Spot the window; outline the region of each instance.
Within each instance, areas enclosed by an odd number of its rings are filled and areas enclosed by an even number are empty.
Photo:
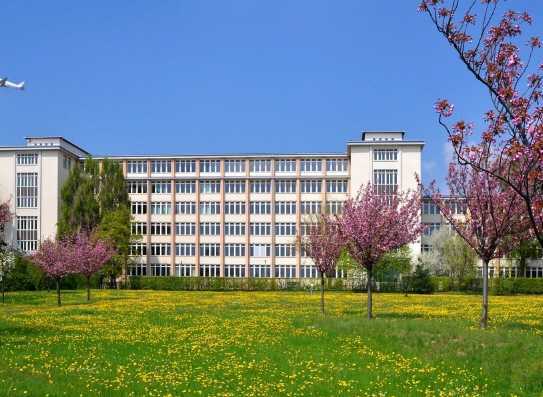
[[[171,173],[171,161],[169,160],[153,160],[151,163],[151,169],[152,173]]]
[[[151,276],[170,276],[170,266],[169,264],[155,263],[150,264]]]
[[[276,265],[275,272],[275,277],[280,278],[295,278],[296,276],[296,266],[294,265]]]
[[[348,163],[347,159],[327,159],[326,163],[327,165],[327,171],[330,172],[346,172],[348,168]]]
[[[214,235],[212,236],[220,235],[220,223],[216,222],[204,222],[200,223],[200,234],[205,236],[208,235]]]
[[[225,264],[224,267],[224,276],[227,277],[245,277],[245,265],[241,264]]]
[[[216,201],[204,201],[200,203],[200,214],[205,215],[221,214],[220,213],[220,202]]]
[[[271,171],[271,160],[251,160],[250,163],[250,172],[253,173],[266,173]]]
[[[151,243],[151,255],[154,256],[167,256],[171,255],[171,244],[169,243]]]
[[[431,252],[432,250],[432,246],[431,244],[423,243],[421,246],[422,252]]]
[[[131,234],[134,235],[147,235],[147,223],[143,222],[134,222],[132,223],[131,224]]]
[[[225,244],[225,256],[233,256],[240,257],[245,256],[245,244]]]
[[[203,173],[219,173],[220,171],[220,160],[201,160],[200,165],[200,172]]]
[[[245,235],[245,223],[239,222],[228,222],[224,224],[224,232],[226,236],[241,236]]]
[[[191,235],[195,235],[196,228],[196,224],[193,222],[179,222],[181,223],[176,223],[176,235],[182,236]]]
[[[196,169],[196,164],[195,160],[176,160],[176,173],[194,173]]]
[[[195,193],[196,191],[196,184],[194,180],[189,180],[191,181],[176,181],[176,193]]]
[[[296,234],[296,223],[276,223],[275,226],[275,234],[279,236],[295,236]]]
[[[316,226],[315,224],[311,223],[302,223],[301,226],[301,235],[304,236],[308,236],[310,233],[311,228]]]
[[[176,214],[195,214],[196,212],[196,203],[192,201],[183,201],[181,202],[176,202]]]
[[[271,202],[267,201],[251,201],[250,204],[250,213],[253,214],[271,214]]]
[[[321,201],[302,201],[301,204],[301,213],[304,214],[320,214],[321,212]]]
[[[200,264],[200,276],[203,277],[219,277],[220,275],[220,265],[218,264]]]
[[[275,161],[275,170],[278,172],[296,172],[296,160],[292,159],[281,159]]]
[[[252,193],[270,193],[271,191],[271,181],[267,180],[256,180],[250,182],[251,192]]]
[[[147,181],[137,180],[130,180],[132,181],[127,181],[127,190],[129,194],[146,194],[147,192]]]
[[[374,161],[397,161],[398,157],[398,150],[396,149],[374,149],[373,153],[373,157]]]
[[[245,181],[232,180],[228,180],[226,181],[225,182],[225,193],[244,193],[245,191]]]
[[[465,214],[466,212],[466,205],[464,200],[460,199],[450,199],[446,201],[446,204],[451,213],[451,214],[458,215]]]
[[[131,256],[146,256],[147,254],[147,245],[144,243],[132,243],[131,245],[130,243],[129,251]]]
[[[171,235],[171,225],[170,223],[160,222],[152,222],[150,227],[151,235]]]
[[[72,159],[66,156],[63,156],[63,168],[66,169],[71,169]]]
[[[295,257],[296,255],[296,249],[295,244],[276,244],[275,247],[275,255],[278,257]]]
[[[151,192],[157,194],[166,194],[171,193],[171,183],[168,181],[152,181],[151,184]]]
[[[195,244],[191,243],[177,243],[176,246],[176,255],[179,256],[195,256]]]
[[[147,173],[147,161],[143,160],[131,160],[127,162],[127,173],[130,174],[143,174]]]
[[[348,181],[346,180],[327,180],[326,183],[327,192],[330,193],[347,193],[348,191]]]
[[[318,271],[316,267],[311,265],[302,265],[301,268],[301,277],[304,278],[315,278],[319,276]]]
[[[424,235],[429,236],[440,229],[441,225],[440,223],[425,223],[423,224],[425,228],[424,231]]]
[[[151,205],[151,214],[158,215],[169,215],[171,212],[171,202],[152,202]]]
[[[200,184],[200,193],[220,193],[220,181],[214,181],[216,180],[212,181],[201,181]]]
[[[320,193],[322,189],[322,181],[320,180],[302,180],[301,183],[301,192],[304,193]]]
[[[327,213],[330,214],[341,214],[342,212],[343,207],[344,203],[343,201],[327,201],[326,204],[327,208]]]
[[[423,214],[428,215],[435,215],[439,214],[439,210],[435,203],[434,203],[430,201],[424,201],[423,204]]]
[[[250,233],[251,235],[260,236],[267,236],[271,235],[271,223],[250,223]]]
[[[17,173],[16,178],[16,203],[18,208],[33,208],[37,207],[38,201],[38,173]]]
[[[37,250],[38,238],[38,216],[17,216],[17,229],[16,233],[17,241],[17,245],[18,249],[24,252],[29,252]]]
[[[296,180],[279,180],[277,181],[276,182],[276,193],[296,193]]]
[[[205,257],[214,256],[219,256],[220,254],[220,244],[214,243],[201,243],[199,248],[200,252],[200,255]]]
[[[16,164],[19,165],[34,165],[38,164],[38,153],[21,153],[16,155]]]
[[[271,277],[271,267],[270,265],[262,264],[251,264],[250,266],[251,276],[255,278],[264,278]]]
[[[301,160],[301,172],[321,172],[322,170],[322,160],[320,159],[303,159],[305,160]]]
[[[244,173],[245,171],[245,160],[226,160],[224,161],[225,173]]]
[[[143,202],[133,201],[131,203],[131,214],[136,215],[147,214],[147,202]]]
[[[271,245],[269,244],[251,244],[250,247],[250,256],[253,257],[267,257],[271,256]]]
[[[227,214],[245,214],[245,211],[246,203],[241,201],[228,201],[224,203],[224,213]]]
[[[296,202],[294,201],[276,201],[275,204],[275,213],[278,214],[296,214]]]
[[[396,169],[375,169],[374,172],[374,186],[377,190],[377,193],[387,195],[395,194],[397,191],[397,173],[398,173]]]
[[[195,276],[195,265],[193,264],[184,264],[180,263],[182,264],[177,264],[175,265],[176,271],[176,276],[179,277],[190,277]]]
[[[132,276],[146,276],[147,272],[147,268],[146,264],[142,263],[144,264],[134,264],[130,265],[129,270],[129,275]]]

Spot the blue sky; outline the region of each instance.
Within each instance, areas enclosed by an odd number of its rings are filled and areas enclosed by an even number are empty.
[[[433,104],[437,98],[448,97],[455,103],[458,111],[468,119],[478,122],[489,104],[485,92],[474,82],[449,48],[433,29],[426,17],[416,12],[417,1],[340,1],[300,0],[287,2],[235,1],[185,1],[101,1],[83,2],[61,1],[3,1],[0,29],[2,48],[0,74],[16,81],[27,80],[28,90],[22,93],[5,90],[0,91],[0,110],[2,117],[0,145],[21,144],[26,135],[63,135],[95,154],[344,151],[346,141],[358,138],[363,130],[406,130],[410,139],[421,139],[427,142],[423,157],[424,182],[444,177],[446,158],[446,140],[436,121]],[[543,5],[533,0],[508,2],[515,9],[530,11],[536,19],[534,29],[543,26]]]

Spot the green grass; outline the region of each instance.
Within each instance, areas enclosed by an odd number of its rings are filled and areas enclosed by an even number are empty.
[[[405,296],[398,294],[377,294],[374,299],[376,320],[364,319],[365,295],[349,293],[327,293],[327,318],[319,314],[318,295],[299,292],[226,292],[93,291],[92,303],[85,303],[84,291],[63,292],[64,306],[55,307],[55,294],[43,292],[9,294],[5,305],[0,305],[0,395],[67,396],[213,395],[228,396],[340,396],[499,395],[543,396],[543,296],[490,297],[491,328],[483,332],[477,328],[480,297],[464,295]]]

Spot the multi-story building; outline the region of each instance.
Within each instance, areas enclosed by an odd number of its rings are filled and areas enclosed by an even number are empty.
[[[418,188],[416,175],[421,175],[421,154],[424,142],[406,140],[403,132],[364,132],[361,140],[347,142],[346,153],[297,153],[289,154],[106,156],[121,163],[130,197],[134,232],[144,238],[132,247],[135,262],[130,271],[132,275],[151,275],[251,277],[278,277],[282,278],[315,277],[317,273],[310,259],[304,255],[300,242],[315,215],[325,211],[339,213],[346,198],[356,194],[361,185],[371,182],[385,193]],[[9,199],[15,216],[12,224],[4,230],[6,240],[27,252],[35,250],[43,239],[54,237],[59,213],[60,189],[73,165],[88,155],[86,151],[60,137],[27,138],[26,147],[0,147],[0,202]],[[420,241],[412,245],[414,256],[420,252]]]

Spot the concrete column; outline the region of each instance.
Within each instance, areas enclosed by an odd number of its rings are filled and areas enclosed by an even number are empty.
[[[195,190],[196,198],[196,215],[195,220],[196,218],[195,233],[195,268],[196,276],[200,276],[200,252],[199,248],[200,242],[200,160],[196,160],[196,181],[195,186],[196,192]]]
[[[271,278],[275,277],[276,259],[275,252],[276,238],[275,223],[276,225],[275,216],[275,205],[276,197],[275,174],[275,159],[271,159],[271,176],[272,174],[271,181],[271,219],[272,217],[271,224]]]
[[[301,275],[301,243],[302,239],[301,232],[301,163],[300,159],[296,159],[296,205],[297,209],[296,216],[296,228],[297,232],[296,243],[296,275],[299,279]]]
[[[225,194],[225,169],[224,160],[220,160],[220,171],[221,175],[220,186],[220,277],[224,277],[225,251],[225,236],[224,232],[225,216],[224,212]]]
[[[321,213],[324,214],[326,213],[326,186],[327,168],[326,159],[322,159],[322,170],[323,176],[321,190]]]
[[[245,230],[246,234],[245,251],[245,276],[250,278],[250,183],[249,179],[250,167],[250,161],[245,159],[245,165],[246,177],[245,184],[246,190],[245,201]]]
[[[175,276],[176,250],[176,184],[175,180],[176,170],[176,161],[172,159],[171,164],[172,171],[171,190],[172,190],[171,197],[172,212],[171,223],[171,252],[170,275]]]
[[[151,160],[147,160],[147,225],[146,248],[147,252],[146,257],[146,273],[149,277],[151,273],[150,263],[151,249],[151,188],[151,179],[150,181],[151,173]]]

